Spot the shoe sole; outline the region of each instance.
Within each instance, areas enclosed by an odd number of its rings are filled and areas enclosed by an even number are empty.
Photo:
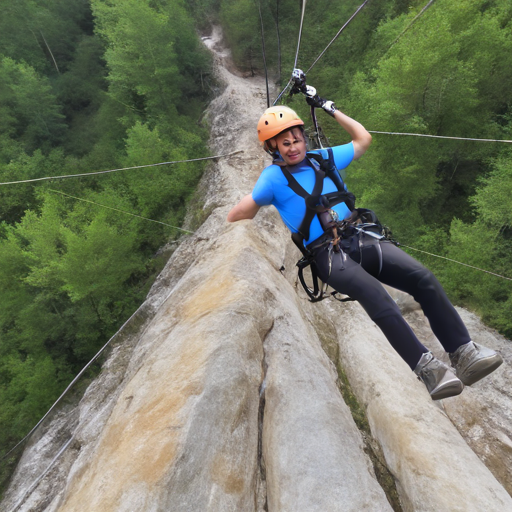
[[[488,375],[497,369],[503,363],[503,359],[498,353],[485,359],[480,360],[466,370],[463,375],[457,375],[459,378],[465,385],[470,386]]]
[[[438,400],[451,397],[456,396],[462,393],[464,386],[460,380],[456,380],[436,390],[435,388],[430,395],[433,400]]]

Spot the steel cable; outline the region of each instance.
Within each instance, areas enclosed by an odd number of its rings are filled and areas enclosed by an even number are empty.
[[[410,246],[399,244],[399,247],[402,247],[419,252],[435,257],[447,260],[451,262],[471,268],[482,272],[487,273],[506,280],[512,281],[512,278],[507,277],[481,268],[464,263],[458,261],[450,258],[438,255],[422,250],[410,247]]]
[[[306,75],[311,70],[325,53],[328,49],[335,41],[352,20],[355,18],[368,2],[370,0],[365,0],[358,8],[345,24],[341,28],[338,32],[326,47],[316,59],[306,72]],[[299,33],[299,41],[296,54],[295,61],[294,70],[297,66],[298,58],[298,54],[300,46],[300,41],[302,33],[302,27],[304,15],[305,0],[303,4],[303,9],[301,21],[301,25]],[[275,105],[280,99],[290,85],[292,81],[291,77],[288,83],[278,96],[272,105]]]
[[[90,200],[77,197],[57,190],[49,189],[49,191],[60,194],[67,197],[73,198],[73,199],[93,204],[101,207],[132,216],[148,221],[161,224],[184,232],[192,234],[194,232],[163,222],[148,218],[122,210],[99,203]]]
[[[368,2],[370,0],[365,0],[358,8],[345,24],[341,28],[331,41],[316,59],[306,72],[306,75],[316,64],[334,42],[353,19],[355,18]]]
[[[409,133],[393,132],[378,131],[368,130],[369,133],[380,134],[396,135],[403,136],[413,136],[429,138],[447,139],[456,140],[476,141],[483,142],[491,142],[512,143],[512,140],[487,139],[475,138],[454,137],[450,136],[442,136],[426,134]]]
[[[0,462],[2,462],[29,438],[57,406],[73,386],[81,377],[86,371],[100,356],[106,349],[117,335],[123,331],[126,326],[139,311],[143,307],[144,302],[124,323],[121,327],[105,344],[89,362],[84,367],[66,388],[55,402],[46,413],[32,429],[12,448],[4,455],[0,458]]]
[[[294,65],[294,69],[298,68],[297,67],[298,61],[298,57],[300,49],[302,35],[304,16],[305,14],[306,0],[302,0],[301,20],[300,24],[298,40],[297,48],[295,58]]]
[[[271,107],[270,106],[270,96],[269,89],[268,74],[266,58],[265,42],[264,35],[264,28],[262,15],[261,8],[261,0],[258,0],[258,7],[260,22],[261,37],[262,45],[262,51],[263,61],[265,73],[266,88],[267,100],[267,108]]]
[[[409,29],[424,12],[433,4],[435,0],[430,0],[416,16],[402,32],[393,42],[386,51],[386,54],[398,41]]]
[[[128,167],[124,168],[86,173],[77,174],[38,178],[8,182],[4,182],[0,183],[0,186],[7,185],[36,182],[48,180],[72,178],[77,177],[83,177],[110,173],[122,171],[168,165],[216,159],[231,156],[245,151],[239,150],[227,154],[183,160],[163,162],[159,163]]]
[[[11,511],[11,512],[15,512],[21,507],[28,497],[37,487],[41,481],[48,473],[52,468],[55,463],[62,455],[74,439],[74,434],[60,449],[56,456],[52,460],[40,476],[37,478]]]
[[[306,4],[306,0],[302,1],[301,17],[298,40],[293,70],[297,68],[299,51],[300,49],[302,34],[303,26],[305,11]],[[292,82],[292,78],[290,78],[287,84],[280,93],[277,97],[275,101],[273,102],[273,106],[275,106],[281,98]]]

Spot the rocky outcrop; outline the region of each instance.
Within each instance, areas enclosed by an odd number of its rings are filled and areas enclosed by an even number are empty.
[[[183,239],[138,312],[118,336],[100,374],[75,408],[63,409],[29,442],[0,510],[11,511],[255,511],[455,511],[511,511],[510,370],[510,343],[484,328],[472,315],[462,312],[476,340],[501,349],[508,363],[493,376],[456,397],[436,404],[357,304],[330,302],[310,304],[296,285],[294,263],[298,255],[275,211],[263,209],[254,220],[230,224],[224,221],[229,208],[251,189],[265,161],[254,136],[254,126],[266,103],[262,78],[243,79],[229,72],[224,64],[229,54],[219,47],[218,32],[206,42],[216,51],[219,76],[226,89],[209,107],[212,153],[223,153],[243,148],[244,153],[210,166],[200,186],[201,215],[207,217],[195,234]],[[438,349],[421,313],[401,296],[396,295],[410,321],[433,348]],[[198,206],[192,204],[190,218],[197,217]]]
[[[470,387],[466,387],[460,397],[443,401],[443,411],[458,430],[466,442],[510,494],[512,494],[512,413],[512,343],[483,325],[477,316],[461,308],[457,308],[474,341],[497,351],[503,356],[505,362],[500,369],[483,380]],[[390,290],[401,307],[409,323],[438,357],[448,363],[449,361],[440,344],[431,332],[427,321],[416,303],[406,295]]]
[[[380,445],[388,467],[395,478],[403,509],[409,511],[434,511],[445,510],[454,511],[511,510],[511,498],[504,488],[505,480],[499,483],[491,471],[481,461],[451,421],[449,411],[452,404],[460,403],[463,397],[451,398],[438,403],[431,401],[424,387],[393,350],[374,325],[368,324],[364,311],[357,304],[344,305],[345,313],[343,321],[336,325],[342,363],[353,389],[365,408],[372,433]],[[495,395],[484,380],[479,386],[485,389],[485,400],[492,400]],[[486,424],[486,417],[478,419],[479,424]],[[503,461],[503,453],[496,453],[497,458]],[[505,418],[509,412],[503,411],[500,417]],[[425,320],[421,314],[421,321],[425,327]]]

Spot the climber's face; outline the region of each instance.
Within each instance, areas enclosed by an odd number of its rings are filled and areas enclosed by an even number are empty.
[[[274,140],[276,142],[278,151],[287,165],[295,165],[301,163],[304,159],[306,155],[306,143],[303,135],[300,129],[296,128],[289,129],[291,130],[283,132],[276,136]]]

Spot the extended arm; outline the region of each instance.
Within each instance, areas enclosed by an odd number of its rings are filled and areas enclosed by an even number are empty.
[[[308,104],[316,108],[321,108],[327,112],[330,115],[335,118],[339,125],[351,136],[354,148],[354,160],[360,158],[366,151],[371,144],[372,138],[369,132],[358,122],[336,109],[334,103],[319,97],[316,93],[316,89],[311,86],[306,86],[306,100]]]
[[[251,194],[244,197],[236,206],[232,208],[227,217],[227,222],[233,222],[245,219],[253,219],[257,212],[259,211],[260,207],[253,199]]]

